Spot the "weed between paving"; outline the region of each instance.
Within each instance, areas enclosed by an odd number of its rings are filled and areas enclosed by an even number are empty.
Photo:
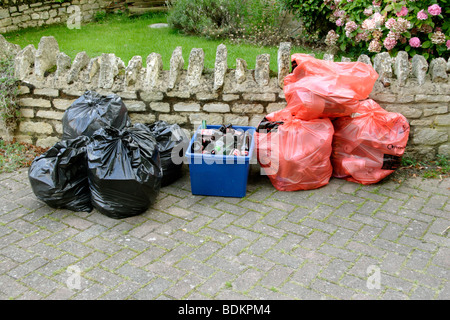
[[[0,173],[13,172],[21,168],[29,167],[34,159],[48,150],[50,148],[44,148],[36,146],[32,144],[21,142],[17,142],[14,140],[10,142],[5,141],[0,139]]]

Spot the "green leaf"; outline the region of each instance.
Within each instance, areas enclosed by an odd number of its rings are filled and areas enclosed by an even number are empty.
[[[440,55],[441,55],[447,50],[445,45],[440,45],[436,47],[436,49],[439,54]]]
[[[347,44],[343,43],[340,45],[340,49],[343,51],[345,51],[346,47],[346,45]]]
[[[405,51],[408,52],[411,50],[410,44],[409,46],[408,44],[405,48]]]
[[[426,41],[422,44],[422,48],[426,48],[425,49],[430,47],[432,45],[431,41]]]

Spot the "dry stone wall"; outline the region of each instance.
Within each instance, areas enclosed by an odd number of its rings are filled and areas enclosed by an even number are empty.
[[[16,52],[15,65],[17,78],[21,81],[19,103],[23,119],[15,132],[16,139],[48,147],[60,139],[62,132],[61,120],[64,112],[85,90],[94,90],[102,94],[115,93],[122,97],[134,122],[148,123],[158,120],[176,123],[191,131],[204,120],[211,124],[231,123],[235,125],[247,125],[256,126],[266,114],[284,108],[286,103],[283,91],[283,79],[289,73],[291,50],[289,42],[280,44],[277,58],[263,53],[256,57],[255,69],[248,69],[246,61],[237,58],[235,69],[229,69],[227,63],[227,48],[223,45],[218,45],[214,69],[205,69],[204,64],[205,52],[200,48],[192,49],[189,56],[188,68],[184,70],[184,62],[181,46],[174,50],[168,68],[163,68],[161,55],[151,52],[146,58],[146,67],[142,66],[144,57],[135,56],[127,64],[113,53],[105,53],[97,57],[90,57],[84,52],[79,52],[73,61],[59,49],[54,37],[43,37],[36,49],[32,44],[17,52],[18,48],[12,47]],[[380,75],[370,96],[387,110],[402,113],[410,121],[411,131],[407,151],[408,156],[423,159],[434,159],[437,154],[450,155],[450,119],[449,106],[450,102],[449,63],[443,59],[435,59],[429,65],[423,57],[416,56],[411,60],[402,52],[392,59],[388,54],[380,53],[373,60],[366,56],[360,56],[358,60],[372,65]],[[278,74],[269,70],[269,61],[274,58],[278,61]],[[325,54],[324,59],[333,60],[333,56]]]
[[[36,27],[53,24],[64,23],[70,18],[74,24],[77,18],[79,14],[79,22],[86,22],[92,20],[96,12],[105,8],[109,2],[104,0],[73,0],[61,3],[53,0],[53,1],[44,0],[40,1],[23,1],[17,0],[15,1],[2,1],[0,8],[0,34],[19,30],[30,27]]]

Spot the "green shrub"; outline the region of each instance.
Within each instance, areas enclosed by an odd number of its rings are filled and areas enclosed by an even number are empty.
[[[329,20],[328,16],[331,11],[326,5],[325,0],[280,0],[284,8],[292,13],[296,19],[301,20],[303,29],[302,36],[307,42],[316,43],[324,37],[333,25]]]
[[[228,16],[221,8],[221,4],[223,0],[216,1],[206,0],[207,1],[199,0],[178,0],[169,4],[169,11],[168,22],[171,27],[182,30],[185,33],[200,34],[207,25],[214,25],[215,28],[220,28],[225,27],[228,25],[235,25],[235,21],[229,21],[232,19],[236,19],[236,14],[232,16]]]
[[[275,0],[177,0],[169,2],[169,8],[168,23],[173,28],[178,29],[187,34],[192,34],[201,35],[211,39],[228,38],[235,42],[246,41],[244,42],[260,45],[278,45],[279,42],[288,40],[296,44],[295,40],[289,30],[285,26],[287,21],[286,16],[288,12],[281,6],[279,1]]]
[[[106,19],[107,15],[106,11],[98,11],[95,13],[94,20],[99,23],[103,23]]]

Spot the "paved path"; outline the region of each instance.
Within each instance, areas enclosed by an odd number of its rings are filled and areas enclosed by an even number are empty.
[[[253,299],[450,299],[450,235],[441,233],[450,225],[450,180],[410,178],[400,184],[389,178],[379,185],[363,186],[333,178],[327,186],[317,190],[297,192],[277,192],[265,177],[252,175],[248,187],[247,197],[243,199],[195,196],[191,195],[188,175],[169,187],[163,188],[156,204],[143,215],[116,221],[95,211],[88,214],[52,209],[36,199],[29,186],[26,169],[15,173],[0,175],[0,299]]]

